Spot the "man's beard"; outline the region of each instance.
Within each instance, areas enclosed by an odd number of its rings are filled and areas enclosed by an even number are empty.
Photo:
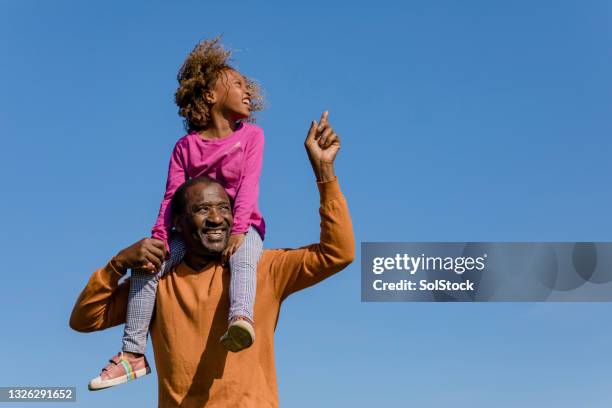
[[[203,255],[221,255],[227,246],[229,239],[228,229],[226,229],[223,234],[224,235],[222,239],[217,241],[217,240],[210,241],[210,239],[207,234],[201,231],[201,230],[197,232],[197,239],[195,240],[197,244],[198,250],[197,252]]]

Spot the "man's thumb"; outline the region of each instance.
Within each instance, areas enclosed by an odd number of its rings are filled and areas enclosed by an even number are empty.
[[[311,120],[311,125],[308,131],[305,143],[315,140],[315,138],[317,131],[317,126],[318,126],[317,122],[313,120],[312,122]]]

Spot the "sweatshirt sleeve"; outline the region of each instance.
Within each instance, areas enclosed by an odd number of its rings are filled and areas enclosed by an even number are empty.
[[[250,219],[258,201],[259,191],[259,181],[262,169],[264,142],[264,135],[262,129],[258,128],[247,145],[245,154],[243,175],[236,193],[233,211],[234,221],[232,229],[232,234],[237,234],[244,233],[248,230],[250,223]]]
[[[170,202],[175,192],[188,178],[187,170],[185,138],[181,138],[176,144],[172,152],[169,165],[165,192],[160,207],[157,219],[152,231],[152,237],[164,241],[168,250],[169,250],[167,241],[169,232],[172,228],[172,218]]]
[[[347,204],[345,199],[341,192],[337,179],[331,181],[318,183],[320,195],[320,241],[321,242],[297,249],[281,250],[271,263],[271,271],[275,292],[280,302],[291,294],[315,284],[342,270],[354,260],[355,254],[355,244],[352,224]]]
[[[123,274],[113,266],[112,261],[104,267],[94,272],[78,298],[73,308],[69,323],[70,327],[75,330],[81,332],[88,332],[101,330],[124,323],[126,314],[129,289],[129,280],[119,285],[118,282]]]

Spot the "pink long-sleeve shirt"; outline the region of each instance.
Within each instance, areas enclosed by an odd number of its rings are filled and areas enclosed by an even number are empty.
[[[265,232],[265,223],[258,207],[259,179],[262,167],[264,140],[263,130],[257,126],[242,122],[233,133],[223,139],[203,140],[198,133],[190,133],[178,140],[171,155],[165,192],[156,223],[152,231],[152,236],[167,243],[169,232],[172,228],[171,200],[177,188],[188,179],[204,175],[209,176],[221,183],[233,202],[233,222],[232,234],[245,233],[251,225],[257,230],[263,239]]]

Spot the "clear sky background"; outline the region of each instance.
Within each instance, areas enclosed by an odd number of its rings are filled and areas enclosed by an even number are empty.
[[[1,355],[0,385],[78,386],[78,404],[83,407],[152,406],[156,403],[156,376],[98,393],[87,392],[86,384],[120,347],[121,327],[94,334],[78,334],[67,327],[74,301],[90,275],[120,249],[150,233],[162,195],[170,150],[183,131],[173,100],[176,73],[185,56],[198,41],[221,33],[240,70],[259,81],[267,93],[268,108],[257,116],[267,136],[260,204],[268,225],[267,247],[294,247],[318,240],[318,195],[302,143],[310,121],[326,109],[343,142],[336,168],[352,214],[358,241],[612,241],[612,101],[611,6],[609,1],[469,1],[231,2],[180,1],[102,2],[2,0],[0,4],[0,167],[2,182],[0,246],[2,253],[0,296]],[[344,271],[319,285],[290,297],[284,304],[276,335],[276,354],[281,407],[457,406],[484,407],[608,407],[612,405],[612,303],[373,304],[360,302],[360,258]]]

